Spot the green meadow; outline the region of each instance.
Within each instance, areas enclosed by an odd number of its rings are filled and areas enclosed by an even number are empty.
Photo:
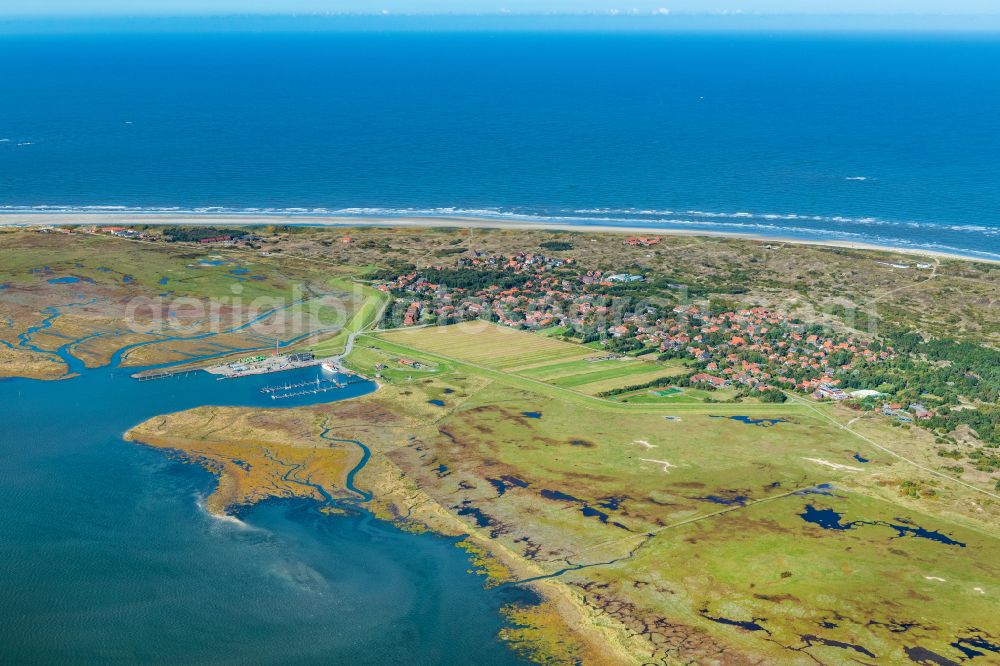
[[[505,373],[482,350],[470,361],[470,345],[450,347],[440,329],[423,336],[413,329],[402,344],[396,334],[367,335],[353,360],[361,368],[403,356],[433,364],[432,374],[395,373],[387,377],[400,408],[438,433],[384,453],[427,493],[463,518],[467,530],[520,555],[566,592],[647,642],[653,660],[737,661],[747,654],[774,663],[904,663],[911,654],[959,661],[964,638],[998,643],[1000,540],[966,508],[991,504],[961,486],[931,477],[912,464],[884,452],[830,421],[829,408],[808,409],[804,404],[714,404],[702,402],[710,392],[690,388],[661,398],[646,391],[627,396],[628,403],[600,399],[575,390],[596,374],[626,383],[636,376],[623,369],[643,362],[567,360],[556,352],[551,363]],[[895,492],[900,478],[918,479],[936,490],[932,498],[916,498]],[[501,365],[513,364],[514,351],[507,345]],[[890,447],[905,447],[902,439],[881,442]]]

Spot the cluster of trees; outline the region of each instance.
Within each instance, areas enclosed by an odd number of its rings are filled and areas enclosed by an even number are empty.
[[[643,343],[638,340],[634,337],[624,337],[614,338],[614,337],[607,340],[605,347],[609,351],[617,353],[624,353],[642,350],[644,347]]]
[[[899,494],[918,499],[922,497],[933,497],[937,494],[936,490],[919,481],[907,480],[903,480],[899,485]]]
[[[386,262],[384,267],[370,272],[365,276],[369,279],[375,281],[391,281],[396,279],[400,276],[412,273],[417,269],[416,264],[401,261],[394,259]]]
[[[622,387],[602,392],[597,395],[603,397],[610,397],[645,389],[656,388],[660,388],[673,385],[682,386],[689,385],[689,377],[661,377],[651,381],[639,384]]]
[[[170,226],[163,228],[162,233],[164,239],[170,242],[197,242],[204,239],[228,236],[236,241],[252,235],[250,231],[243,229],[221,228],[210,226],[201,227],[203,226],[181,227]]]
[[[921,423],[934,430],[947,434],[963,424],[974,430],[980,439],[994,446],[1000,446],[1000,407],[995,406],[1000,396],[1000,352],[974,343],[949,339],[925,339],[916,332],[894,331],[885,335],[885,342],[895,348],[897,356],[889,362],[861,366],[844,377],[845,385],[855,388],[879,390],[901,403],[920,402],[936,410],[935,415]],[[963,401],[971,401],[974,405],[959,408]]]
[[[1000,455],[981,449],[977,449],[970,453],[970,458],[973,462],[977,470],[987,472],[992,472],[1000,470]]]
[[[783,403],[787,401],[787,397],[785,393],[777,389],[769,389],[761,392],[752,392],[751,394],[757,396],[762,402],[769,403]]]
[[[565,251],[573,249],[574,245],[572,243],[565,241],[544,241],[539,244],[541,248],[552,251]]]
[[[447,248],[441,248],[434,251],[434,256],[440,258],[446,257],[466,252],[465,248],[459,247],[449,247]]]
[[[520,288],[536,277],[532,275],[507,272],[500,270],[481,270],[428,268],[420,270],[420,275],[430,283],[444,285],[453,289],[478,290],[496,286],[502,289]]]
[[[919,334],[910,332],[897,332],[891,335],[891,344],[899,351],[924,359],[940,371],[940,378],[951,383],[967,397],[985,402],[996,402],[1000,397],[1000,351],[970,342],[951,339],[936,339],[924,340]]]
[[[941,406],[934,415],[923,423],[928,427],[941,432],[951,432],[963,425],[973,430],[978,437],[992,447],[1000,447],[1000,407],[980,405],[975,409],[963,409],[957,410],[947,406]]]

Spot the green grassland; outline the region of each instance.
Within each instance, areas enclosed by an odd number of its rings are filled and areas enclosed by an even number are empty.
[[[545,381],[549,381],[559,386],[571,387],[584,385],[608,379],[623,378],[630,378],[637,375],[660,374],[667,374],[672,371],[676,373],[681,366],[679,362],[672,365],[651,362],[649,363],[631,360],[612,360],[608,361],[584,362],[571,367],[561,367],[557,373],[545,372],[550,370],[552,366],[544,366],[532,368],[532,376]],[[528,374],[528,371],[523,371],[519,374]]]
[[[849,490],[839,489],[827,496],[788,496],[661,531],[623,562],[567,573],[567,584],[601,590],[594,598],[596,604],[618,614],[625,600],[690,626],[686,632],[665,631],[658,637],[662,655],[682,654],[680,636],[697,637],[755,652],[763,648],[783,663],[906,663],[912,655],[932,653],[955,664],[964,656],[952,643],[973,637],[997,642],[997,578],[1000,571],[1000,542],[992,535],[948,524],[935,516],[910,510]],[[801,519],[807,508],[833,510],[843,515],[842,522],[884,523],[844,529],[825,529]],[[932,530],[942,529],[965,547],[899,534],[889,525],[916,525]],[[651,615],[626,618],[633,627],[645,626]]]
[[[0,280],[19,286],[38,286],[51,277],[73,276],[107,286],[125,285],[154,293],[169,292],[178,297],[204,298],[232,294],[237,290],[243,299],[262,297],[287,297],[295,283],[307,278],[306,271],[277,265],[265,259],[220,248],[197,248],[144,244],[98,235],[76,234],[70,239],[57,235],[24,232],[0,234],[0,251],[5,256],[0,271]]]
[[[624,364],[617,360],[607,360],[603,361],[593,360],[600,356],[593,354],[588,358],[563,362],[544,362],[533,367],[523,368],[518,371],[519,375],[545,381],[556,380],[563,377],[570,377],[594,371],[601,368],[618,367]]]
[[[591,356],[592,352],[577,345],[500,326],[481,321],[471,321],[448,326],[437,326],[394,330],[381,334],[382,338],[392,343],[412,346],[431,353],[444,353],[457,359],[496,369],[506,369],[514,371],[519,367]]]
[[[737,396],[736,391],[731,389],[708,390],[685,387],[678,392],[664,395],[656,395],[665,389],[645,389],[617,396],[613,399],[618,401],[636,404],[659,404],[663,405],[693,402],[703,402],[707,400],[720,401],[729,400]],[[750,402],[754,402],[750,399],[744,399]]]
[[[802,404],[709,404],[695,401],[705,392],[685,388],[678,403],[622,403],[594,398],[541,378],[571,377],[588,362],[555,357],[551,365],[515,372],[499,370],[488,354],[449,356],[439,335],[430,352],[415,329],[401,345],[398,336],[366,336],[355,361],[360,367],[401,356],[435,364],[434,376],[387,377],[397,407],[433,426],[432,433],[382,452],[434,499],[463,519],[469,531],[519,554],[559,588],[643,643],[649,662],[683,661],[737,663],[758,659],[788,663],[908,662],[907,649],[958,662],[963,655],[952,643],[977,636],[995,645],[1000,632],[996,582],[1000,569],[1000,544],[991,521],[977,519],[977,512],[995,512],[995,502],[933,477],[831,423],[832,407],[808,408]],[[897,494],[888,479],[918,478],[936,488],[931,500]],[[840,514],[834,527],[825,528],[802,518],[807,506]],[[501,351],[503,365],[513,363],[509,345]],[[903,447],[904,438],[882,443]]]
[[[585,346],[554,340],[538,334],[515,330],[480,321],[451,325],[396,330],[380,333],[377,338],[383,343],[439,356],[524,378],[532,383],[543,383],[593,397],[604,391],[682,374],[686,371],[679,361],[664,362],[630,359],[595,360],[602,357]]]
[[[560,336],[564,335],[567,331],[569,327],[563,326],[551,326],[551,327],[539,330],[538,334],[548,337],[553,337]]]
[[[636,364],[629,367],[611,369],[570,377],[566,377],[553,381],[556,385],[575,389],[594,395],[609,390],[619,388],[624,385],[634,385],[641,384],[666,377],[674,377],[685,373],[685,369],[678,365],[673,367],[665,367],[661,364]]]
[[[388,296],[382,292],[356,282],[352,282],[344,278],[334,278],[329,281],[329,286],[355,295],[355,300],[360,302],[355,305],[353,313],[337,334],[311,345],[310,350],[318,356],[326,356],[342,353],[345,349],[349,335],[353,333],[357,333],[373,325],[388,301]]]
[[[392,362],[401,358],[410,358],[431,365],[448,365],[455,371],[502,381],[508,385],[557,397],[573,404],[588,407],[600,406],[605,409],[623,412],[662,412],[662,408],[653,405],[633,404],[611,401],[571,389],[559,387],[555,385],[449,356],[391,342],[381,333],[359,336],[359,344],[370,351],[368,360],[379,358],[384,362]],[[711,406],[713,412],[721,414],[785,414],[804,413],[808,411],[803,405],[786,403],[781,405],[737,404],[720,404]],[[677,412],[692,411],[703,412],[707,406],[699,402],[673,404],[670,411]],[[353,355],[348,360],[349,367],[369,375],[374,373],[374,366],[355,362]]]

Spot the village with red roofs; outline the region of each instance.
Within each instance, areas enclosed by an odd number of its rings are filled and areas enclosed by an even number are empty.
[[[753,395],[791,390],[810,395],[813,399],[840,401],[882,398],[882,394],[869,388],[851,390],[842,386],[844,374],[880,364],[896,357],[893,349],[877,340],[802,321],[789,315],[762,307],[719,309],[700,302],[682,302],[683,294],[668,287],[664,298],[661,290],[631,291],[646,282],[647,276],[576,269],[575,260],[525,252],[508,255],[477,254],[460,258],[453,266],[431,266],[375,282],[378,289],[395,297],[395,307],[382,324],[391,327],[441,325],[480,318],[521,330],[554,332],[566,339],[633,356],[653,354],[660,360],[683,359],[692,371],[685,383],[708,389],[739,388]],[[933,414],[920,404],[904,406],[886,402],[867,405],[902,421],[928,418]],[[654,243],[656,239],[628,238],[626,244]]]

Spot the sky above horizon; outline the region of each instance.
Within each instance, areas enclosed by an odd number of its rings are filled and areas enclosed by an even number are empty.
[[[426,14],[565,13],[637,13],[642,14],[689,13],[832,14],[1000,14],[1000,0],[621,0],[470,0],[265,0],[43,0],[0,0],[0,16],[143,15],[290,13],[409,13]]]

